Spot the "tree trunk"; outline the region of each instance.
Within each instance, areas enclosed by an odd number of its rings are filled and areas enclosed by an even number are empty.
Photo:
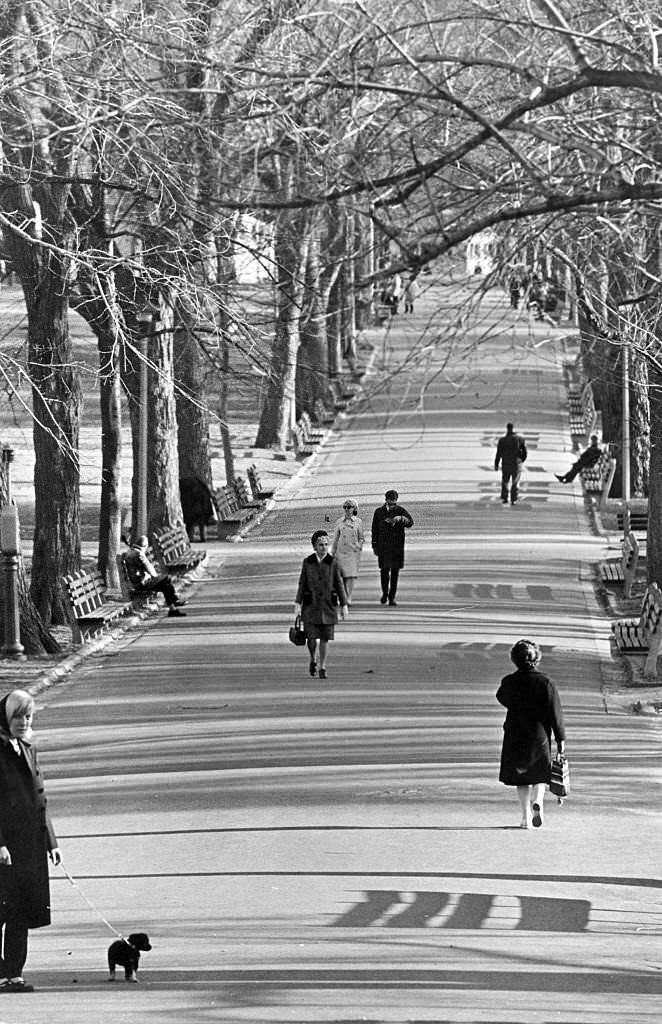
[[[209,414],[206,397],[206,365],[191,326],[187,326],[175,332],[174,350],[175,354],[175,371],[177,383],[176,410],[178,437],[178,462],[180,478],[193,477],[200,479],[211,489],[213,488],[209,434],[210,430]]]
[[[306,312],[301,329],[301,343],[298,355],[297,368],[297,388],[296,407],[297,417],[303,411],[312,411],[317,398],[325,399],[328,377],[328,368],[326,330],[326,303],[328,296],[322,285],[322,271],[320,259],[320,244],[319,235],[315,232],[311,236],[306,277]]]
[[[295,390],[297,355],[300,338],[299,331],[309,239],[309,235],[303,218],[291,216],[277,224],[275,248],[275,257],[278,270],[276,327],[266,394],[255,443],[257,447],[269,448],[284,451],[289,440]]]
[[[171,526],[183,523],[179,486],[179,463],[174,381],[172,310],[162,306],[161,319],[148,343],[148,357],[149,361],[148,382],[147,518],[149,535],[162,526]]]
[[[46,623],[62,624],[69,621],[61,587],[61,577],[80,569],[79,426],[82,408],[82,402],[78,372],[74,365],[69,332],[65,274],[56,273],[57,259],[50,257],[48,272],[32,282],[22,278],[28,317],[28,358],[33,397],[35,466],[35,527],[30,591],[35,605]]]
[[[662,586],[662,531],[659,526],[662,519],[662,372],[654,363],[649,366],[651,439],[650,460],[650,474],[648,508],[648,517],[649,527],[647,537],[647,582],[656,582]]]
[[[98,536],[98,557],[97,564],[109,587],[118,588],[120,583],[116,557],[120,549],[122,524],[121,467],[122,444],[121,429],[122,422],[120,380],[117,339],[116,332],[111,328],[110,332],[101,332],[98,338],[98,346],[100,369],[100,389],[99,396],[101,423],[101,451],[102,457],[100,502]]]

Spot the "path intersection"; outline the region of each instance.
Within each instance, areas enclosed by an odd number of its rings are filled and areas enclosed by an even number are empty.
[[[565,488],[554,479],[572,460],[563,380],[564,332],[510,311],[501,292],[490,292],[457,333],[452,326],[469,290],[435,285],[419,300],[415,316],[398,316],[379,339],[365,390],[299,474],[277,493],[274,507],[241,543],[210,543],[212,571],[195,589],[184,621],[160,619],[141,632],[130,634],[43,695],[37,733],[66,865],[78,889],[57,872],[53,881],[54,927],[33,934],[29,969],[38,991],[0,1020],[72,1022],[373,1022],[627,1024],[659,1021],[662,1010],[662,874],[660,868],[660,728],[654,719],[609,713],[602,696],[603,672],[613,671],[607,618],[594,593],[591,566],[606,554],[607,542],[588,519],[579,485]],[[346,496],[356,498],[366,527],[390,486],[413,516],[396,608],[380,606],[378,570],[367,544],[349,618],[337,628],[326,682],[308,677],[306,652],[286,643],[298,572],[314,528],[331,527]],[[566,713],[573,793],[562,807],[548,797],[544,828],[522,832],[515,794],[497,781],[503,711],[493,698],[513,642],[524,635],[543,646],[543,668],[559,685]],[[122,932],[149,931],[154,949],[143,956],[141,985],[105,984],[103,964],[111,935],[101,916]],[[519,505],[500,505],[494,448],[508,419],[526,436],[529,452]]]

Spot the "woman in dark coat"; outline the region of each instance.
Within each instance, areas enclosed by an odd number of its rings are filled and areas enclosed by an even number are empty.
[[[325,530],[317,530],[310,539],[315,552],[303,560],[295,601],[295,614],[301,614],[303,626],[307,635],[307,645],[310,655],[309,671],[311,676],[315,676],[317,671],[317,644],[319,640],[319,678],[327,679],[326,664],[328,642],[334,639],[334,627],[338,619],[337,609],[340,605],[342,619],[346,618],[348,611],[348,600],[341,573],[336,561],[329,553],[329,536]]]
[[[62,861],[56,838],[47,813],[43,783],[34,746],[30,743],[34,708],[33,698],[26,691],[14,690],[0,702],[0,924],[3,929],[0,992],[31,992],[33,987],[24,982],[22,972],[28,950],[28,929],[50,925],[50,899],[47,855],[56,866]]]
[[[496,695],[497,700],[507,709],[504,731],[499,779],[504,784],[516,787],[522,811],[521,828],[540,827],[543,822],[543,804],[545,789],[551,778],[551,736],[553,732],[559,753],[563,752],[565,745],[565,734],[561,704],[556,687],[548,678],[537,670],[542,655],[536,643],[526,640],[520,640],[513,647],[510,655],[517,671],[503,678]]]
[[[378,559],[382,592],[380,600],[382,604],[396,605],[396,595],[400,569],[404,566],[405,530],[413,526],[413,519],[407,510],[398,504],[398,491],[388,490],[385,495],[385,503],[374,511],[372,523],[372,550]]]

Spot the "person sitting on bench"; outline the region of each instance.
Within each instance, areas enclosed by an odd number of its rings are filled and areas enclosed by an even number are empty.
[[[143,535],[136,539],[124,556],[128,577],[133,587],[139,592],[162,592],[169,610],[168,615],[172,617],[185,617],[186,613],[182,612],[179,607],[186,602],[177,596],[171,577],[166,574],[159,574],[147,555],[148,538]]]
[[[584,469],[592,467],[599,461],[602,451],[598,442],[599,440],[597,435],[591,435],[591,445],[583,451],[577,460],[567,472],[563,475],[554,474],[561,483],[569,483]]]

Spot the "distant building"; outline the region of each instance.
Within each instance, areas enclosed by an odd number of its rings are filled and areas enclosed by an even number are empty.
[[[477,234],[468,240],[466,252],[466,270],[468,275],[481,274],[485,275],[493,271],[497,264],[497,236],[493,231],[487,230]]]

